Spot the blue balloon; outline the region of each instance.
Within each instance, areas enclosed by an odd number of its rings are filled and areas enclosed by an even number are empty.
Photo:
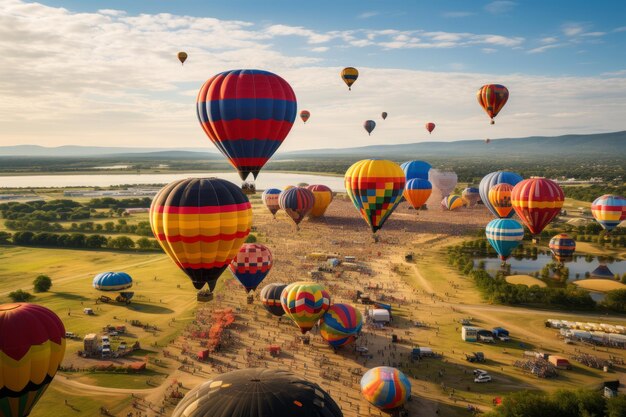
[[[506,183],[514,187],[518,183],[524,179],[517,173],[505,171],[497,171],[488,174],[482,179],[479,185],[479,191],[480,197],[483,203],[495,217],[500,217],[496,210],[490,202],[488,197],[489,191],[495,184]],[[514,215],[514,210],[511,210],[508,219]]]
[[[123,272],[106,272],[98,274],[94,277],[93,282],[93,288],[104,291],[117,291],[126,289],[132,287],[132,278],[127,274]]]
[[[524,228],[518,221],[511,219],[494,219],[488,223],[485,229],[486,237],[489,242],[499,255],[502,261],[506,261],[512,252],[520,243],[524,236]]]
[[[401,163],[401,167],[405,173],[406,181],[417,178],[421,179],[428,180],[428,173],[432,166],[428,163],[424,161],[414,160],[416,161],[409,161],[402,164]]]

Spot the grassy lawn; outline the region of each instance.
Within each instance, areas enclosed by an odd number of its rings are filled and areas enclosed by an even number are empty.
[[[626,289],[626,285],[619,282],[606,279],[586,279],[584,280],[580,280],[574,281],[574,284],[578,286],[592,291],[603,292],[612,291],[610,290]]]
[[[533,277],[529,275],[511,275],[506,277],[506,282],[516,285],[520,284],[525,285],[530,287],[531,286],[536,285],[540,287],[547,287],[547,284],[539,279]]]

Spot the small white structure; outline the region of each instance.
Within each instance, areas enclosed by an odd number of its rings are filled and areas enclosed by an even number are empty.
[[[389,311],[385,309],[372,309],[370,310],[369,311],[369,317],[371,318],[372,322],[377,323],[387,324],[389,323],[391,319]]]
[[[479,328],[470,326],[462,326],[462,340],[469,342],[476,342],[477,340],[477,336]]]

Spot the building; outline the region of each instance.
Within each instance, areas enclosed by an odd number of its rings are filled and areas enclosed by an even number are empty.
[[[569,361],[567,359],[560,356],[554,355],[550,355],[548,359],[548,361],[558,369],[571,369],[571,365]]]
[[[462,326],[462,340],[466,341],[467,342],[476,342],[477,340],[478,332],[479,328],[474,327],[470,326]]]
[[[369,316],[372,321],[372,322],[377,323],[386,324],[390,322],[391,318],[389,311],[385,309],[372,309],[370,310],[369,311]]]
[[[84,338],[84,351],[88,354],[98,353],[100,345],[99,342],[99,337],[98,335],[94,333],[89,333],[91,334],[87,334]]]

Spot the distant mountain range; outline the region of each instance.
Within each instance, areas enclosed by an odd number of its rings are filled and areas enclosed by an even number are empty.
[[[272,160],[323,158],[346,159],[371,157],[397,159],[456,156],[454,157],[485,158],[503,157],[509,159],[540,157],[548,158],[566,156],[601,156],[613,158],[626,158],[626,131],[581,135],[567,135],[555,137],[534,137],[494,139],[487,145],[484,140],[465,140],[450,142],[425,142],[406,144],[364,146],[366,147],[322,149],[285,152],[278,152]],[[140,159],[144,158],[157,160],[178,159],[218,159],[222,156],[215,150],[208,147],[202,148],[181,148],[175,149],[74,146],[48,147],[34,145],[0,146],[0,157],[16,156],[36,158],[119,158],[125,156]]]

